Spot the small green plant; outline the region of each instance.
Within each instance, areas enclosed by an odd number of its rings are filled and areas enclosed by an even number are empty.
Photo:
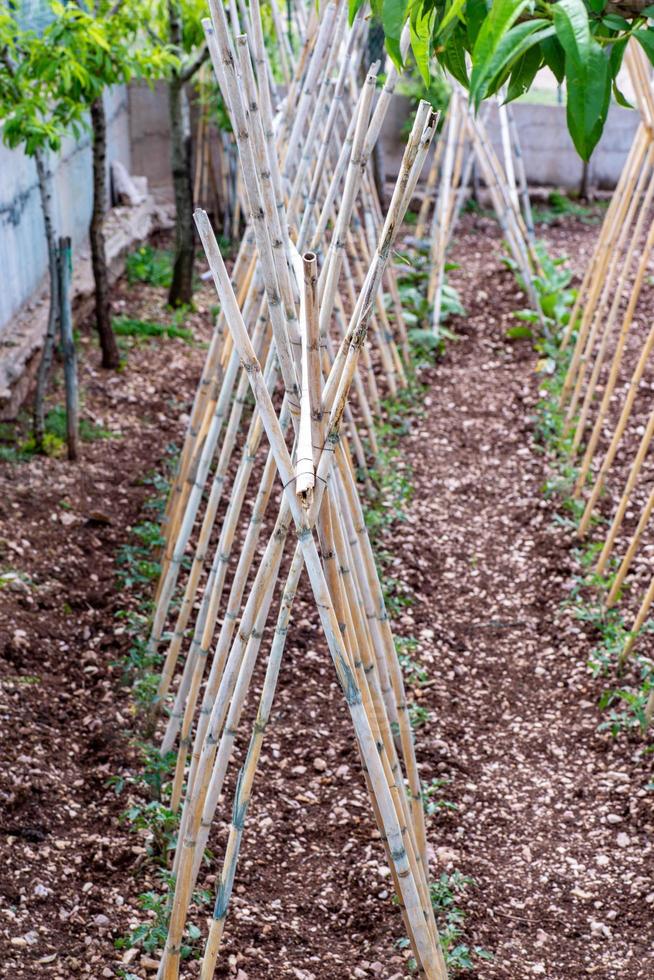
[[[22,418],[10,432],[9,427],[0,433],[0,438],[7,441],[8,445],[0,446],[0,459],[9,462],[18,463],[29,459],[38,452],[37,443],[33,435],[23,439],[24,425]],[[45,415],[45,428],[41,451],[46,455],[54,457],[62,455],[66,450],[66,414],[63,406],[54,406]],[[91,422],[82,416],[79,421],[79,436],[82,441],[89,442],[106,439],[118,438],[117,434],[106,428]]]
[[[125,936],[115,940],[114,948],[121,949],[138,947],[149,953],[153,953],[164,948],[167,936],[171,909],[171,897],[174,893],[175,877],[168,871],[160,868],[159,873],[163,890],[162,894],[152,890],[141,894],[138,900],[140,908],[148,915],[147,921],[138,925]],[[199,957],[201,952],[200,942],[201,932],[195,925],[189,923],[186,927],[181,948],[181,958],[185,960],[190,958],[195,959]],[[208,908],[212,900],[210,892],[198,888],[193,894],[193,904],[200,910]],[[135,975],[125,974],[126,980]]]
[[[546,206],[533,208],[533,218],[535,223],[547,225],[566,217],[578,218],[582,223],[590,225],[597,224],[600,220],[595,208],[581,205],[567,195],[555,190],[548,195]]]
[[[465,923],[465,914],[458,905],[468,888],[474,885],[474,880],[457,871],[441,873],[440,877],[430,885],[430,897],[436,920],[440,939],[448,970],[451,976],[474,969],[476,960],[492,960],[492,954],[480,946],[471,946],[461,941]],[[412,957],[407,964],[410,972],[416,972],[417,964]],[[409,939],[402,939],[397,944],[399,948],[408,948]]]
[[[416,651],[418,644],[414,637],[407,637],[395,636],[395,644],[399,661],[404,673],[405,678],[408,684],[412,686],[421,686],[427,682],[429,675],[427,669],[420,664],[412,655]]]
[[[191,330],[179,325],[179,311],[176,311],[176,322],[168,324],[131,318],[126,316],[114,317],[113,324],[114,331],[118,337],[128,337],[138,340],[167,339],[181,339],[188,343],[193,343],[193,334]]]
[[[402,303],[403,314],[408,330],[408,337],[417,363],[429,362],[444,352],[446,341],[456,339],[456,335],[444,325],[452,315],[465,316],[465,311],[457,290],[446,281],[443,283],[439,330],[433,331],[433,304],[428,301],[427,294],[431,268],[429,242],[414,241],[410,248],[399,254],[396,269],[398,276],[398,289]],[[446,263],[445,273],[457,268],[455,263]],[[393,308],[389,306],[389,314]]]
[[[412,702],[409,706],[409,717],[411,725],[414,730],[426,725],[431,720],[431,714],[429,710],[423,706]]]
[[[144,245],[127,256],[125,265],[127,278],[130,285],[140,282],[144,282],[154,286],[169,288],[172,280],[172,256],[168,250],[156,249],[149,245]]]
[[[443,798],[442,793],[443,788],[451,781],[446,777],[439,778],[433,778],[428,784],[424,784],[421,791],[424,812],[428,816],[432,816],[443,811],[453,811],[457,809],[457,805],[453,802]]]

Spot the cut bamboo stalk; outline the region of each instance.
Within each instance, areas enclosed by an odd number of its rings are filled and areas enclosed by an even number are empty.
[[[417,219],[415,233],[418,240],[424,239],[427,228],[427,220],[438,180],[440,171],[440,166],[445,144],[443,139],[439,138],[436,143],[432,158],[432,162],[430,168],[424,190],[423,197]]]
[[[314,442],[316,417],[321,415],[319,325],[317,319],[317,263],[315,253],[308,252],[299,261],[299,267],[296,274],[303,285],[303,295],[301,311],[302,341],[302,386],[301,411],[295,465],[296,493],[304,498],[315,487],[314,454]]]
[[[511,137],[512,148],[515,160],[515,167],[517,175],[518,191],[522,204],[522,212],[529,241],[533,243],[535,239],[535,231],[524,158],[522,152],[520,138],[512,103],[507,103],[506,109]]]
[[[514,208],[516,212],[520,213],[520,206],[514,164],[512,142],[510,132],[507,108],[498,95],[496,102],[498,117],[500,125],[500,132],[502,147],[504,170],[506,176],[508,193]]]

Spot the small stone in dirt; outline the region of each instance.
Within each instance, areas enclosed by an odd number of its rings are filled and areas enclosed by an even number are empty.
[[[630,838],[626,833],[622,832],[617,835],[616,842],[619,848],[627,848],[630,844]]]
[[[320,772],[324,771],[327,767],[326,761],[319,757],[316,757],[313,761],[313,766],[315,770]]]
[[[606,822],[610,824],[617,824],[622,822],[622,817],[616,814],[611,813],[606,816]]]
[[[46,898],[51,894],[51,890],[41,883],[38,883],[34,886],[33,893],[37,898]]]
[[[110,920],[106,915],[102,914],[98,914],[93,918],[93,923],[100,928],[106,928],[110,926]]]
[[[601,867],[605,867],[609,865],[610,861],[609,857],[602,854],[598,854],[595,859],[596,863]]]
[[[248,980],[248,975],[244,970],[240,969],[239,970],[236,976],[236,980]]]

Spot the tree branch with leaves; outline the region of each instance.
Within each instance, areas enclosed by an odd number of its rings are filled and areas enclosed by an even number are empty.
[[[529,91],[539,70],[548,67],[561,85],[565,82],[567,90],[567,123],[574,144],[582,159],[588,160],[604,129],[611,96],[621,105],[629,105],[616,84],[627,42],[633,37],[642,46],[650,60],[654,63],[654,30],[648,21],[654,14],[654,4],[637,0],[559,0],[553,3],[529,0],[372,0],[372,10],[382,19],[388,52],[397,64],[401,64],[400,39],[404,26],[409,23],[413,55],[426,84],[435,62],[467,89],[475,106],[507,85],[507,102]],[[350,0],[350,14],[352,19],[364,0]]]

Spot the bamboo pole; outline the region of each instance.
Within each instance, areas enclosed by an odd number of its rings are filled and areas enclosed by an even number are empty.
[[[615,542],[645,458],[654,435],[654,408],[651,413],[629,473],[625,487],[614,516],[601,553],[597,563],[596,570],[600,575],[604,572]]]
[[[357,351],[365,337],[365,326],[370,316],[369,300],[373,298],[381,280],[396,229],[396,223],[401,213],[410,185],[415,185],[418,167],[413,167],[419,157],[421,166],[426,154],[433,130],[433,124],[425,129],[425,136],[410,142],[410,151],[405,155],[406,159],[401,179],[398,183],[385,228],[380,251],[376,255],[358,308],[354,313],[349,337],[357,337],[356,343],[351,339],[345,340],[335,361],[330,379],[333,384],[326,386],[324,397],[329,400],[333,397],[334,403],[330,416],[329,431],[332,445],[342,418],[346,400],[358,357]],[[185,915],[191,872],[188,861],[180,860],[178,873],[175,902],[171,919],[171,937],[167,946],[167,960],[163,968],[165,977],[175,976],[178,965],[178,939]],[[264,424],[268,421],[268,435],[276,455],[276,462],[284,483],[288,491],[290,457],[287,461],[287,453],[265,386],[261,384],[259,373],[254,373],[253,377],[260,409],[262,404],[270,410],[267,420],[262,417]],[[215,239],[207,241],[206,236],[210,231],[204,218],[205,224],[204,243],[210,245],[213,250],[209,257],[213,259],[212,268],[218,261],[223,303],[230,303],[230,316],[238,316],[240,352],[242,357],[245,348],[247,352],[246,362],[252,372],[257,361],[252,362],[250,353],[252,349],[237,305],[232,302],[233,295],[223,266],[215,245]],[[196,814],[180,835],[185,842],[189,840],[188,832],[195,845],[198,822],[205,796],[209,770],[206,763],[203,770],[206,774],[198,784],[199,771],[192,792],[196,802],[192,811]],[[314,556],[310,549],[313,544],[313,537],[310,542],[301,536],[300,541],[304,551],[309,548],[308,555],[314,566],[310,571],[310,579],[314,575],[313,583],[321,591],[322,585],[319,577],[316,584],[316,575],[321,574],[319,563],[316,570]],[[254,591],[247,605],[242,619],[240,635],[248,628],[244,625],[252,619],[256,602],[253,598]],[[285,502],[292,513],[295,507],[294,519],[300,517],[300,522],[304,521],[297,509],[295,494],[285,492]],[[324,625],[328,627],[328,639],[338,640],[333,630],[333,623],[324,624],[326,616],[329,622],[329,617],[325,604],[321,602],[320,607]],[[432,964],[434,955],[423,937],[419,942],[418,946],[422,956],[427,956],[427,962]],[[215,707],[212,712],[212,718],[220,729],[223,723],[224,707]],[[411,902],[407,903],[408,915],[415,907],[415,895],[409,886],[408,896]],[[419,118],[422,123],[431,122],[428,107],[424,108]],[[344,662],[341,654],[332,647],[338,671]],[[386,802],[381,806],[382,814],[386,811],[385,824],[391,819]],[[384,794],[383,786],[379,782],[380,773],[377,768],[376,778],[379,791]],[[416,926],[419,936],[423,936],[423,925],[416,920]],[[332,456],[324,453],[321,460],[326,458],[330,464]],[[340,382],[336,384],[340,371],[342,375]],[[327,467],[324,471],[323,480],[329,471]],[[278,522],[286,510],[282,508]],[[212,758],[213,753],[209,753],[208,760]],[[228,676],[226,669],[223,680]],[[383,795],[383,802],[388,799]],[[224,699],[218,703],[225,704]],[[412,916],[416,919],[415,910]],[[239,645],[243,647],[243,639]],[[307,563],[307,553],[304,556]],[[203,228],[200,222],[201,233]]]
[[[615,458],[621,440],[627,425],[644,371],[646,365],[654,346],[654,324],[650,329],[649,334],[631,378],[623,407],[608,448],[603,460],[592,491],[589,498],[577,531],[578,537],[583,538],[587,533],[594,510],[604,487],[606,478]]]
[[[602,334],[585,394],[572,442],[571,455],[575,453],[581,441],[608,347],[614,323],[622,300],[622,296],[654,193],[654,173],[649,176],[649,185],[641,202],[640,196],[646,175],[654,159],[654,145],[652,145],[636,191],[633,207],[628,213],[624,231],[619,238],[600,303],[597,309],[594,322],[589,333],[586,349],[587,356],[580,365],[577,380],[566,418],[566,427],[572,420],[582,389],[587,363],[591,356],[597,332],[611,288],[614,288],[614,295],[608,316],[602,324]],[[635,311],[638,295],[642,286],[641,263],[637,268],[635,280],[632,287],[628,309]],[[623,260],[621,261],[621,250],[634,215],[638,211],[637,219]],[[619,267],[617,283],[614,278]]]
[[[302,335],[302,387],[301,412],[295,465],[296,493],[304,498],[315,487],[314,454],[314,446],[316,442],[316,420],[321,416],[320,395],[320,360],[319,327],[317,309],[317,263],[315,253],[308,252],[299,261],[299,267],[297,271],[298,285],[302,282],[303,288],[301,313]]]
[[[594,320],[595,313],[603,287],[610,281],[607,275],[607,267],[614,253],[614,244],[621,231],[625,230],[625,217],[629,209],[635,206],[637,200],[634,191],[650,145],[645,128],[642,124],[637,133],[629,158],[621,176],[622,186],[618,185],[603,224],[598,243],[589,268],[586,287],[584,281],[572,310],[568,326],[562,342],[562,350],[566,349],[579,314],[583,310],[575,344],[562,389],[559,405],[564,408],[576,381],[580,366],[583,362],[583,352],[587,344],[588,333]]]
[[[642,537],[651,517],[654,506],[654,489],[649,495],[641,514],[638,524],[625,554],[622,560],[606,600],[606,608],[612,608],[617,601],[625,579],[640,544]]]
[[[654,223],[650,228],[639,264],[620,332],[603,395],[590,438],[588,442],[580,471],[575,488],[575,497],[580,494],[588,474],[618,377],[628,333],[632,325],[634,316],[654,242]],[[582,410],[573,442],[573,448],[579,443],[585,419],[584,411]],[[654,193],[654,181],[651,189]]]
[[[293,492],[288,490],[292,475],[292,465],[267,392],[260,380],[260,369],[236,304],[231,308],[233,336],[242,360],[246,366],[285,489],[285,497],[299,531],[298,538],[337,673],[342,685],[379,806],[409,919],[412,924],[419,954],[427,975],[441,976],[442,955],[425,933],[416,883],[410,869],[410,863],[404,845],[400,843],[400,853],[391,842],[395,839],[401,841],[402,834],[380,759],[376,751],[368,717],[363,709],[362,696],[347,662],[347,653],[340,638],[340,631],[331,598],[318,557],[309,515],[305,516]],[[206,237],[210,229],[199,218],[198,225],[215,277],[217,288],[222,289],[221,299],[226,305],[229,301],[229,283],[215,240]],[[330,417],[329,432],[326,448],[339,426],[351,374],[346,363]],[[175,935],[173,924],[176,919],[177,893],[171,920],[171,934]],[[172,961],[176,947],[167,946]],[[351,357],[356,360],[356,351]]]
[[[632,652],[639,634],[645,623],[654,598],[654,577],[653,577],[642,601],[632,627],[628,638],[625,643],[619,659],[619,666],[621,669],[627,659]],[[651,704],[651,697],[648,702],[648,708]],[[649,719],[651,719],[651,709]]]

